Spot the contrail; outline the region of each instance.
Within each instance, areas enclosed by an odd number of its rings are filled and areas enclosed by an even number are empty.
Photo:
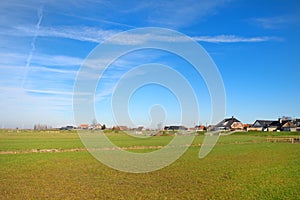
[[[25,70],[22,82],[22,88],[24,88],[24,84],[27,77],[29,66],[30,66],[32,57],[35,50],[35,43],[39,33],[40,27],[41,22],[43,17],[43,7],[40,7],[37,12],[38,18],[38,20],[36,26],[36,30],[33,38],[31,42],[31,49],[30,51],[27,59],[26,62]]]

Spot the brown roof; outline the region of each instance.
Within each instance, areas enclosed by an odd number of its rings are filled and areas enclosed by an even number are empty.
[[[296,128],[297,126],[292,122],[287,122],[281,127],[286,128]]]

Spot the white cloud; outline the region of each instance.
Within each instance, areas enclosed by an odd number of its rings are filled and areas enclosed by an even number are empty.
[[[150,34],[130,35],[126,35],[125,33],[124,37],[113,38],[111,41],[114,43],[127,45],[131,45],[142,44],[146,42],[152,41],[173,42],[183,42],[187,41],[185,37],[175,37],[163,35],[154,34],[148,33]],[[200,42],[221,43],[229,43],[248,42],[262,42],[276,40],[281,40],[281,38],[275,37],[264,36],[250,37],[244,37],[233,35],[219,35],[215,36],[196,36],[190,37],[196,41]]]
[[[32,63],[39,65],[50,66],[80,66],[82,63],[84,59],[83,58],[67,56],[63,55],[52,55],[40,54],[36,54],[32,59]]]
[[[200,1],[196,0],[190,0],[182,1],[178,1],[153,1],[153,4],[148,7],[153,10],[149,17],[148,22],[153,25],[158,25],[166,27],[174,28],[187,27],[194,24],[200,20],[202,20],[206,17],[217,13],[217,9],[221,7],[226,6],[231,0],[204,0]]]
[[[108,39],[112,42],[116,44],[127,45],[133,45],[142,44],[149,41],[160,41],[179,42],[186,40],[182,37],[174,37],[166,35],[159,34],[159,32],[155,33],[151,33],[131,34],[123,34],[122,37],[111,37],[120,32],[115,30],[106,30],[100,29],[93,27],[41,27],[39,33],[39,37],[47,37],[60,38],[71,39],[75,40],[96,43],[100,43]],[[234,35],[217,35],[215,36],[205,35],[203,36],[196,36],[190,37],[198,41],[216,43],[225,43],[248,42],[261,42],[275,40],[280,40],[280,38],[271,36],[262,36],[246,37]],[[34,36],[35,32],[30,27],[26,26],[20,26],[16,28],[18,32],[11,33],[20,36]]]
[[[287,17],[279,16],[277,17],[261,18],[256,18],[251,20],[254,22],[254,23],[259,25],[266,29],[279,29],[283,27],[284,25],[288,24],[290,20],[287,19]]]
[[[0,62],[1,68],[7,65],[13,66],[11,65],[20,66],[24,66],[24,65],[26,61],[27,55],[23,54],[16,53],[12,53],[0,52]]]
[[[5,127],[17,127],[32,128],[34,123],[44,123],[50,125],[63,125],[66,123],[72,123],[72,100],[71,96],[67,95],[34,95],[30,94],[25,90],[19,87],[9,87],[0,87],[0,102],[1,100],[0,108],[4,116],[1,121]]]
[[[71,26],[50,27],[46,27],[44,26],[40,28],[38,36],[43,37],[48,37],[61,38],[70,39],[89,42],[98,43],[103,41],[109,37],[117,33],[117,31],[109,30],[104,30],[92,27],[82,26],[75,26],[77,27]],[[17,36],[34,36],[35,32],[32,28],[31,26],[18,26],[14,28],[18,31],[16,33],[13,29],[9,33]]]
[[[34,54],[31,61],[34,65],[47,66],[80,66],[82,63],[84,59],[79,57],[74,57],[62,55],[56,55],[38,54]],[[14,53],[0,52],[0,67],[3,67],[7,65],[13,66],[24,66],[25,68],[27,55],[25,54],[18,53]]]
[[[33,56],[31,62],[31,66],[28,66],[26,74],[26,55],[17,53],[0,53],[0,68],[2,71],[0,75],[1,80],[0,82],[0,86],[8,86],[17,85],[23,87],[45,87],[45,86],[49,87],[66,88],[67,82],[72,84],[77,75],[77,72],[83,60],[81,58],[58,55],[52,55],[38,54]]]
[[[25,89],[26,92],[41,94],[60,95],[73,95],[73,91],[68,92],[64,91],[50,90],[43,90],[29,89]]]
[[[76,76],[76,75],[78,71],[76,70],[69,70],[59,69],[46,67],[36,66],[31,66],[30,69],[32,71],[36,71],[44,73],[51,72],[63,74],[69,74],[75,76]]]
[[[36,46],[35,48],[35,43],[40,29],[40,25],[42,21],[43,15],[43,9],[41,8],[39,9],[38,10],[38,18],[35,31],[34,36],[31,42],[31,48],[28,56],[26,60],[25,72],[24,72],[25,74],[23,79],[22,84],[23,85],[27,75],[29,66],[30,66],[32,57],[34,52],[35,52]]]
[[[221,43],[229,43],[248,42],[263,42],[275,40],[277,41],[282,39],[281,38],[275,37],[262,36],[258,37],[242,37],[234,35],[219,35],[217,36],[201,36],[191,37],[195,40],[201,42]]]

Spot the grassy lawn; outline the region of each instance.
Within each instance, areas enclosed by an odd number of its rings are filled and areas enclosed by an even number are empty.
[[[63,149],[80,148],[84,147],[79,138],[77,132],[73,131],[24,131],[20,132],[14,131],[10,132],[2,130],[0,133],[0,151],[19,150],[43,149]]]
[[[300,144],[282,143],[270,143],[265,141],[267,136],[247,133],[220,137],[218,143],[209,155],[203,159],[198,159],[199,146],[191,146],[184,155],[170,166],[154,172],[142,174],[132,174],[116,171],[102,164],[93,158],[87,151],[51,153],[0,154],[0,199],[129,199],[297,199],[300,195]],[[35,132],[23,132],[19,133],[1,131],[0,136],[0,151],[45,148],[58,148],[62,149],[75,148],[84,148],[76,133],[67,131],[55,133]],[[149,139],[136,139],[120,134],[109,134],[110,139],[120,146],[130,146],[139,145],[143,146],[158,145],[163,145],[172,139],[172,136],[153,137]],[[204,136],[197,136],[193,144],[201,144]]]

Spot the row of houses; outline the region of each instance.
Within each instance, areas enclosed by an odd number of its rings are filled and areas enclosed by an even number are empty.
[[[192,128],[188,128],[184,126],[180,125],[165,126],[164,129],[166,131],[207,131],[205,130],[214,131],[219,131],[217,130],[226,131],[242,130],[249,131],[289,131],[293,132],[296,131],[300,131],[300,119],[293,119],[289,117],[283,117],[276,120],[257,120],[252,124],[244,124],[239,120],[233,116],[231,118],[227,118],[215,125],[206,126],[202,125],[198,125]],[[70,126],[62,127],[61,130],[82,129],[103,130],[107,128],[104,123],[102,126],[100,123],[95,123],[91,125],[87,124],[82,124],[77,127]],[[132,130],[138,131],[147,130],[151,129],[146,129],[142,126],[135,128],[129,128],[126,126],[115,126],[110,129],[113,130],[119,130],[123,131]]]
[[[300,131],[300,119],[294,119],[287,117],[280,118],[277,120],[257,120],[252,124],[244,124],[239,120],[234,117],[230,117],[232,118],[227,118],[223,120],[214,126],[213,126],[209,129],[214,130],[237,130],[258,131],[292,131],[292,132],[296,131]]]
[[[63,130],[88,130],[86,129],[91,130],[102,130],[106,129],[106,125],[104,124],[102,125],[99,123],[95,124],[80,124],[78,127],[74,126],[65,126],[58,129]]]

